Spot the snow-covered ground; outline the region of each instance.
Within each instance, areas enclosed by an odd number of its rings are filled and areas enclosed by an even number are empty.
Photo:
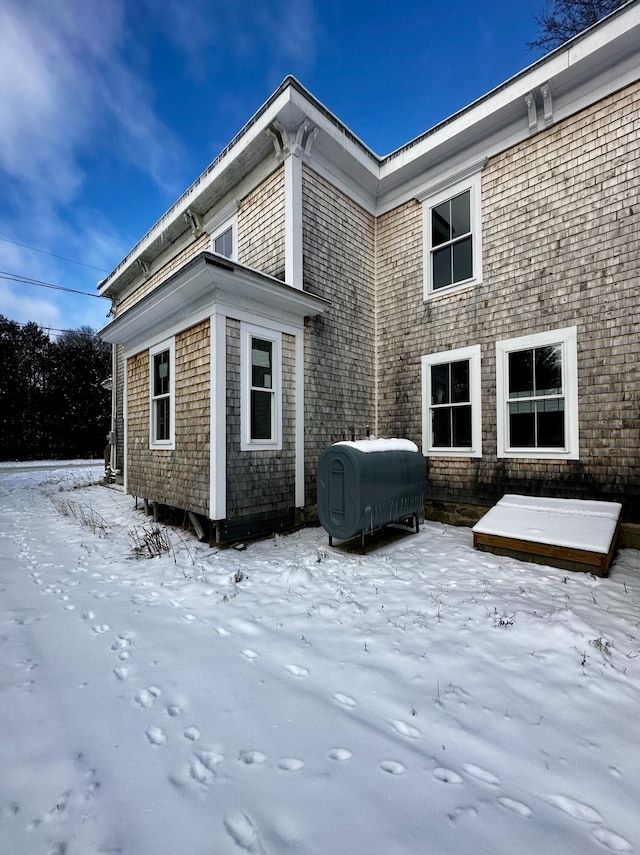
[[[172,552],[150,559],[132,557],[152,525],[119,490],[85,484],[101,475],[101,467],[17,470],[0,466],[0,851],[5,855],[165,855],[237,855],[256,853],[308,855],[467,855],[505,853],[560,855],[640,851],[640,552],[620,551],[607,580],[473,552],[471,531],[427,522],[418,534],[388,534],[362,558],[356,546],[330,549],[320,528],[248,544],[245,551],[211,548],[177,529],[170,532]]]

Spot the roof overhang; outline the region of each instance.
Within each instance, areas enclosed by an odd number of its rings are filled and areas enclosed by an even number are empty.
[[[129,348],[154,338],[164,332],[171,334],[185,327],[197,316],[211,314],[221,307],[228,313],[236,309],[278,324],[300,328],[305,318],[323,313],[330,305],[328,301],[287,285],[279,280],[209,252],[202,252],[159,286],[98,332],[103,340]]]

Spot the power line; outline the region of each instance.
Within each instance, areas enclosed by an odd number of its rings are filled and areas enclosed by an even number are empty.
[[[2,241],[34,251],[39,253],[48,255],[57,259],[72,263],[95,270],[101,272],[106,273],[110,272],[108,270],[92,265],[62,256],[56,254],[45,250],[39,249],[29,245],[0,236],[0,241]]]
[[[0,271],[0,279],[16,282],[22,284],[28,284],[60,291],[77,294],[85,296],[92,297],[102,300],[105,298],[98,294],[78,290],[22,276],[4,271]]]

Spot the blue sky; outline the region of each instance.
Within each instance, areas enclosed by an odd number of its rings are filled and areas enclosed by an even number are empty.
[[[53,329],[101,328],[110,304],[103,300],[10,280],[14,275],[94,294],[96,286],[219,153],[289,73],[294,75],[377,154],[386,154],[438,123],[536,60],[541,55],[526,47],[537,35],[535,16],[541,14],[545,0],[488,0],[484,3],[456,0],[447,2],[332,0],[162,0],[3,0],[0,6],[0,240],[0,314],[20,322],[33,321]]]

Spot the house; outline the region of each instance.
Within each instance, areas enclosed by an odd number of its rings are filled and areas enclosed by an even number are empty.
[[[410,438],[422,448],[428,471],[427,517],[469,525],[507,492],[622,502],[624,543],[640,545],[640,369],[638,362],[640,227],[640,5],[624,7],[386,158],[377,156],[294,78],[288,77],[217,158],[98,287],[112,301],[113,318],[100,335],[114,346],[114,465],[129,494],[206,517],[219,541],[268,531],[314,515],[316,461],[324,447],[355,434]]]

